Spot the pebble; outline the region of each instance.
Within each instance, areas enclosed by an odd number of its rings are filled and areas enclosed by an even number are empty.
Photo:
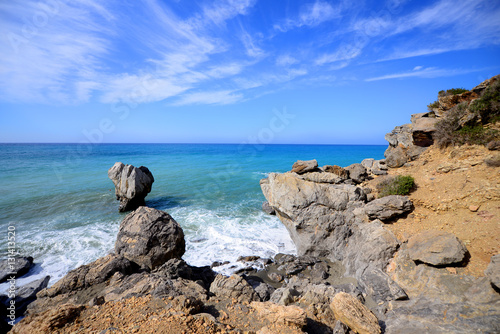
[[[479,210],[479,206],[475,205],[470,205],[469,208],[470,211],[473,212],[477,212]]]

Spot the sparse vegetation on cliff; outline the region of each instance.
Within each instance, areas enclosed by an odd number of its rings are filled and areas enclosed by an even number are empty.
[[[453,89],[443,90],[439,91],[438,96],[441,97],[452,95],[457,95],[468,91],[467,89],[463,88],[451,88]]]
[[[468,144],[485,145],[491,141],[497,139],[500,135],[498,130],[489,128],[490,125],[500,121],[500,81],[497,81],[485,90],[480,97],[470,102],[465,101],[454,106],[446,112],[444,116],[436,123],[436,130],[433,136],[436,143],[441,148],[449,146],[458,146]],[[430,104],[429,109],[434,105]],[[437,100],[435,103],[439,104]]]
[[[399,175],[394,177],[387,177],[377,185],[377,189],[379,193],[379,197],[383,197],[391,195],[405,195],[409,194],[411,190],[415,187],[415,182],[413,177],[409,175]]]

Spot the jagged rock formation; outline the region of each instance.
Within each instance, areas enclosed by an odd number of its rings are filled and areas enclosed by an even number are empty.
[[[339,293],[339,285],[324,285],[334,274],[331,265],[317,260],[321,256],[333,261],[340,261],[346,271],[340,276],[356,278],[347,292],[354,296],[362,292],[376,304],[370,308],[386,328],[386,333],[409,333],[416,328],[424,332],[448,332],[467,333],[482,328],[492,332],[499,331],[500,297],[486,278],[478,279],[463,275],[451,275],[447,269],[430,266],[421,262],[442,266],[452,266],[462,261],[467,251],[463,243],[453,235],[438,233],[413,237],[408,243],[402,243],[386,228],[381,220],[388,221],[411,210],[413,205],[405,196],[388,196],[368,202],[363,188],[354,185],[358,182],[324,176],[323,170],[300,174],[290,172],[282,174],[271,173],[267,179],[261,180],[261,187],[266,198],[288,230],[298,250],[299,258],[277,268],[287,276],[288,282],[272,294],[271,300],[284,305],[304,302],[316,310],[310,317],[330,328],[336,327],[336,323],[326,320],[328,312],[324,307]],[[449,311],[445,321],[438,322],[438,316]],[[374,161],[365,161],[366,166],[372,169]],[[429,310],[423,306],[427,303],[433,306]],[[358,166],[345,168],[350,172]],[[308,275],[300,275],[307,269]],[[492,269],[491,282],[495,276]],[[354,329],[350,323],[343,323]],[[478,312],[471,313],[472,308]],[[460,317],[460,321],[452,320]]]
[[[154,181],[154,177],[147,167],[142,166],[138,168],[131,165],[125,165],[120,162],[116,162],[108,171],[108,177],[114,182],[116,198],[120,201],[119,210],[120,212],[124,212],[134,210],[140,206],[144,206],[145,202],[144,199],[151,190],[152,185]]]
[[[406,298],[406,294],[383,271],[399,246],[398,242],[392,233],[383,228],[383,224],[379,221],[368,223],[362,222],[366,215],[376,212],[383,218],[389,218],[411,210],[411,204],[403,196],[391,196],[381,200],[384,203],[366,204],[366,195],[362,188],[346,183],[336,184],[321,182],[320,178],[307,177],[308,173],[300,175],[291,172],[282,174],[271,173],[267,179],[261,180],[261,187],[266,198],[288,230],[300,256],[325,257],[333,261],[342,261],[346,269],[346,274],[355,277],[359,282],[362,289],[367,293],[373,292],[372,297],[381,301]],[[347,168],[350,177],[354,176],[359,183],[367,171],[360,163]],[[313,172],[309,174],[330,174]]]
[[[428,107],[430,111],[411,115],[411,123],[395,127],[392,132],[385,135],[385,139],[389,142],[389,146],[384,154],[386,158],[387,165],[392,168],[397,168],[402,166],[406,163],[414,160],[431,145],[435,142],[434,134],[436,130],[436,124],[439,120],[444,118],[450,110],[461,103],[470,106],[471,102],[480,97],[486,89],[495,84],[500,78],[500,76],[495,76],[483,82],[469,91],[459,94],[452,95],[440,94],[437,101]],[[459,126],[472,125],[482,122],[481,113],[474,113],[467,109],[461,117],[459,121]]]

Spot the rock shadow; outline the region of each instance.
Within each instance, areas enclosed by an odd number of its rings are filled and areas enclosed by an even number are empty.
[[[177,207],[179,207],[183,206],[183,203],[186,199],[186,197],[166,196],[161,196],[163,197],[158,197],[147,199],[146,200],[146,206],[160,210],[164,211],[167,210]]]

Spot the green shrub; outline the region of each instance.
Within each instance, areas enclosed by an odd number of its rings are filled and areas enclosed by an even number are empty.
[[[453,88],[445,91],[443,90],[439,91],[438,96],[441,97],[452,95],[457,95],[468,91],[467,89],[461,88]]]
[[[475,100],[470,104],[469,108],[471,112],[479,114],[481,116],[481,120],[483,124],[494,122],[498,120],[500,116],[500,80],[499,80],[489,87],[482,93],[481,97]]]
[[[404,176],[400,175],[395,177],[388,177],[382,180],[377,186],[378,194],[379,192],[379,197],[383,197],[391,195],[405,195],[409,194],[412,189],[414,188],[415,184],[413,176],[408,175]]]
[[[495,84],[486,89],[480,97],[469,104],[467,102],[463,102],[455,106],[446,112],[445,116],[440,119],[436,124],[436,129],[433,135],[436,144],[441,148],[449,146],[458,146],[467,144],[484,145],[493,140],[498,139],[499,135],[499,130],[489,129],[483,125],[497,122],[500,118],[500,82],[496,82]]]
[[[436,101],[432,103],[427,106],[427,107],[429,111],[433,111],[434,108],[438,108],[440,105],[438,101]]]

